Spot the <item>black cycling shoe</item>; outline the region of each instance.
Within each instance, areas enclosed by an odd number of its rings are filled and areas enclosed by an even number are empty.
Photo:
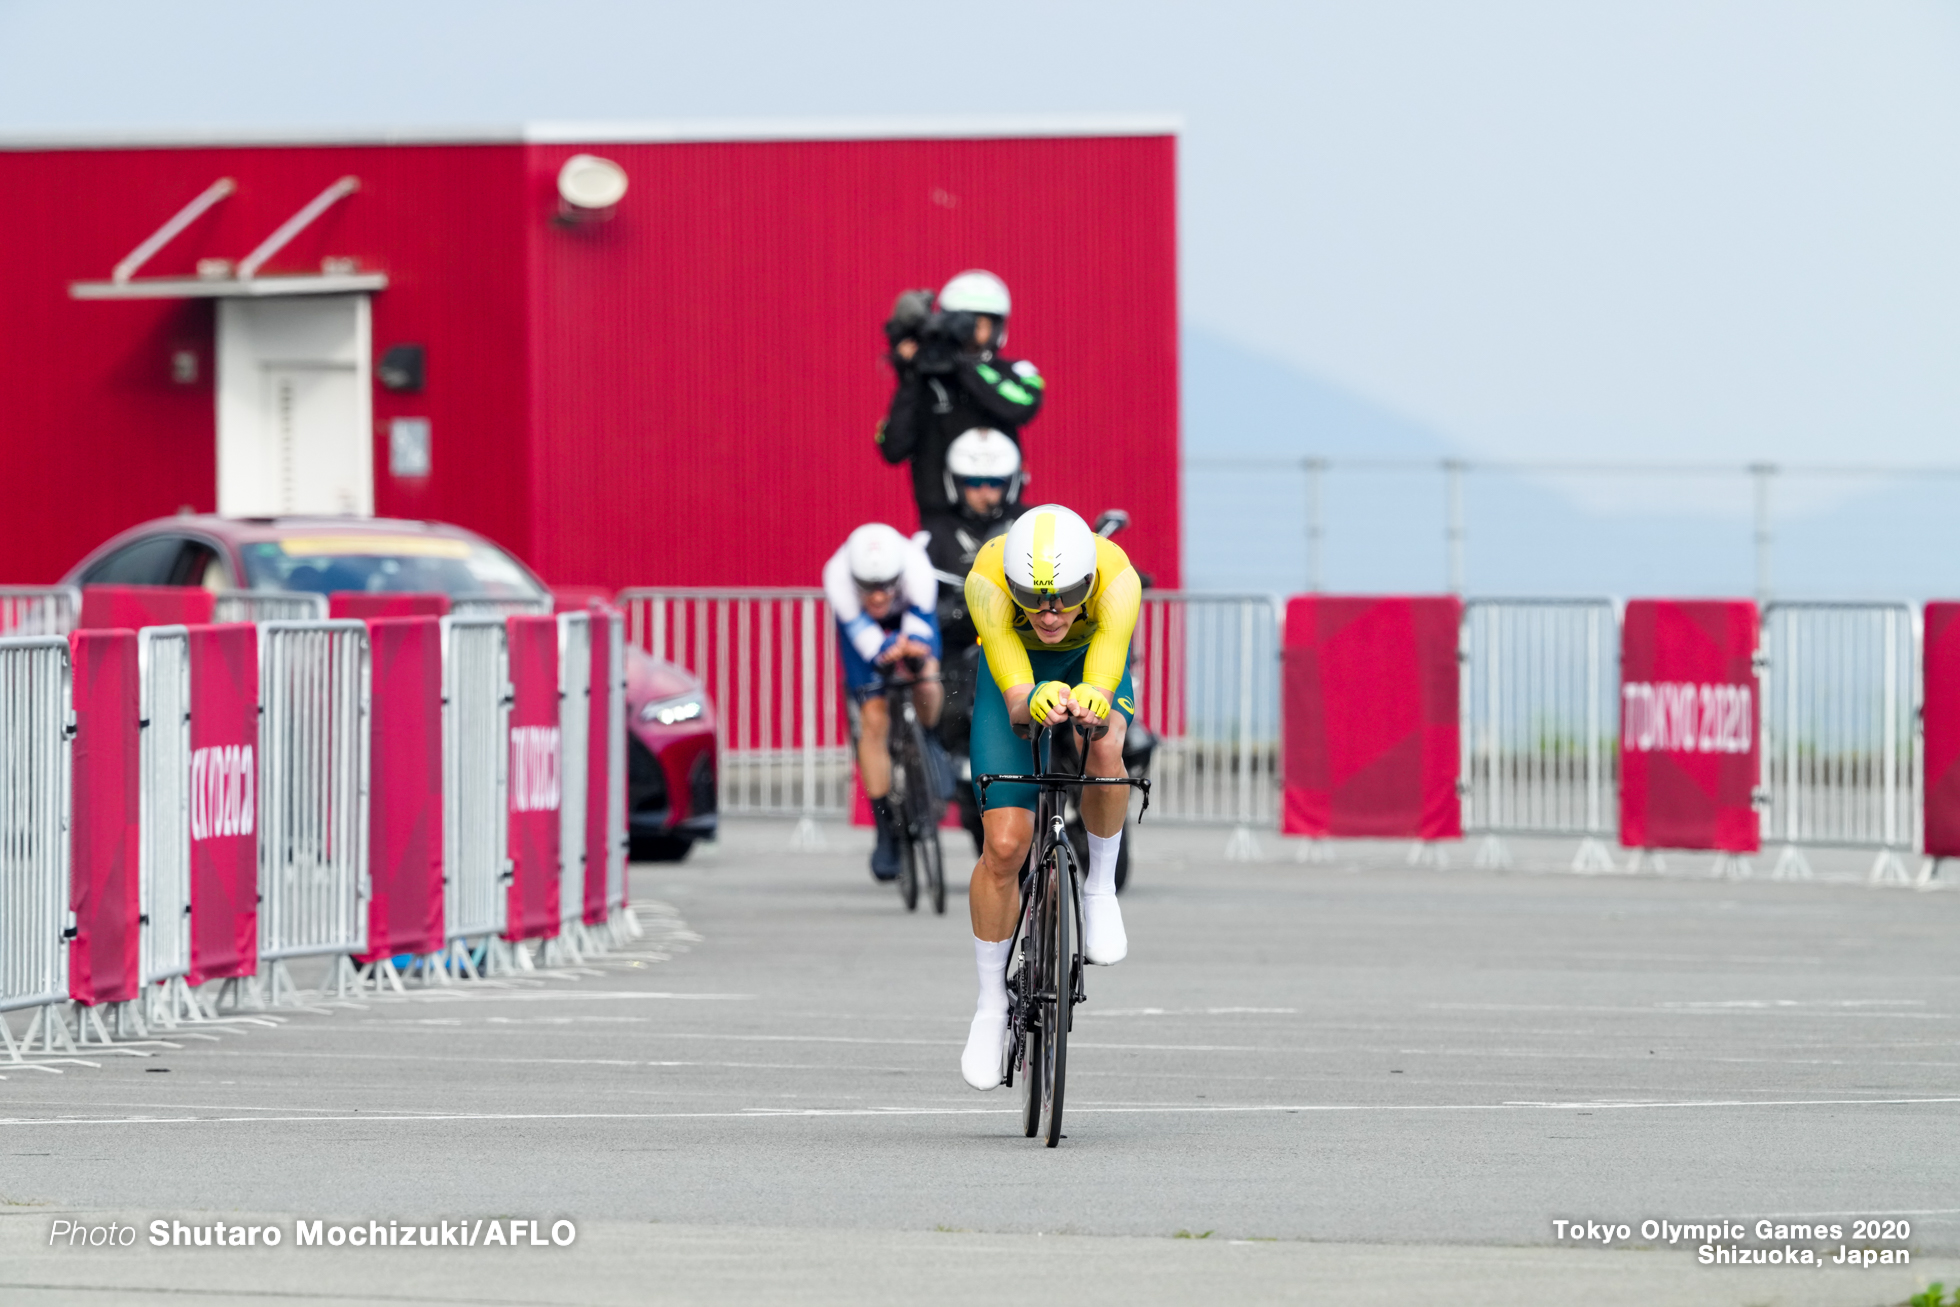
[[[876,828],[876,843],[870,859],[870,868],[874,879],[880,882],[891,882],[897,878],[900,870],[900,856],[893,827],[894,817],[890,809],[888,797],[871,801]]]

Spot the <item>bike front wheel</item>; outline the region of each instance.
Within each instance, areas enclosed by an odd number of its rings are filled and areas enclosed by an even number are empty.
[[[1067,1055],[1067,1040],[1073,1005],[1072,943],[1073,903],[1064,850],[1051,845],[1039,910],[1042,962],[1040,981],[1042,1038],[1038,1068],[1042,1106],[1040,1135],[1051,1149],[1061,1141]]]

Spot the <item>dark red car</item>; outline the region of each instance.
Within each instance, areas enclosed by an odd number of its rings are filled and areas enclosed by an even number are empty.
[[[115,584],[201,586],[209,590],[417,592],[441,592],[456,600],[503,600],[547,606],[552,602],[552,590],[509,553],[470,531],[442,523],[389,519],[311,518],[234,519],[208,515],[185,515],[146,522],[114,537],[84,558],[61,582],[66,585]],[[696,839],[713,837],[717,821],[717,765],[713,711],[701,683],[681,669],[629,646],[627,657],[629,820],[634,859],[671,860],[683,857]]]

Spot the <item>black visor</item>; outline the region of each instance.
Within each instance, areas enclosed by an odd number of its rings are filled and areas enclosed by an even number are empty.
[[[1074,584],[1054,590],[1037,590],[1019,585],[1010,578],[1007,583],[1010,595],[1022,609],[1032,611],[1048,608],[1065,610],[1077,607],[1086,601],[1094,580],[1093,574]]]

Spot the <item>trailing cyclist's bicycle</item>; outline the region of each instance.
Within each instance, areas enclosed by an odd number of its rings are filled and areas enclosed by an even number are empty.
[[[896,820],[900,857],[898,887],[908,912],[917,909],[922,881],[935,913],[944,915],[946,898],[939,830],[950,782],[950,767],[918,715],[913,698],[914,687],[931,678],[887,676],[864,693],[883,695],[888,709],[887,745],[892,771],[891,807]]]
[[[1051,1149],[1061,1141],[1068,1043],[1074,1006],[1086,1001],[1082,940],[1081,867],[1068,835],[1064,809],[1084,784],[1125,785],[1141,790],[1147,812],[1150,782],[1140,777],[1087,777],[1085,748],[1078,755],[1084,759],[1076,771],[1042,770],[1043,741],[1056,739],[1060,728],[1038,727],[1032,733],[1033,773],[1028,775],[988,774],[977,779],[983,811],[988,788],[994,783],[1031,784],[1038,788],[1034,839],[1020,883],[1021,911],[1012,941],[1019,946],[1019,962],[1008,967],[1009,1006],[1007,1085],[1021,1077],[1024,1135],[1042,1137]]]

